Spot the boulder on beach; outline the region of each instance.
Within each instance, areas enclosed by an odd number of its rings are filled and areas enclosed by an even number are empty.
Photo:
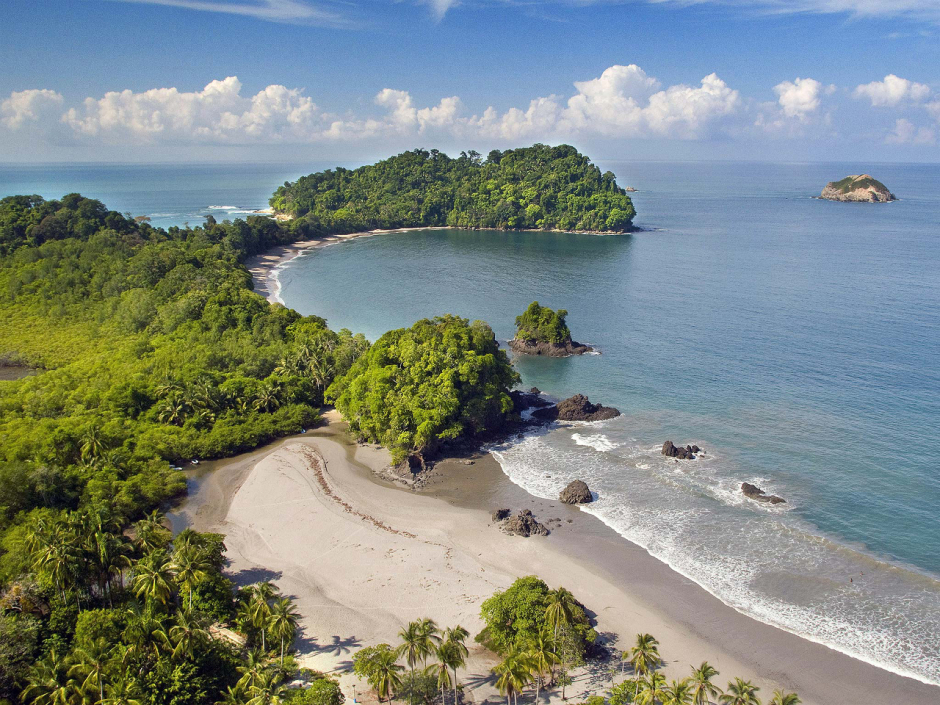
[[[587,396],[577,394],[553,406],[537,410],[532,415],[541,420],[552,421],[556,420],[563,421],[595,421],[611,419],[621,415],[616,408],[591,403]]]
[[[503,530],[508,534],[526,537],[533,536],[544,536],[549,534],[548,528],[536,520],[531,510],[525,509],[519,511],[516,515],[507,520],[502,523]]]
[[[767,495],[761,488],[749,483],[745,482],[741,484],[741,489],[744,495],[752,500],[774,504],[786,503],[786,500],[776,495]]]
[[[501,508],[493,511],[491,517],[492,515],[492,522],[497,523],[503,521],[508,518],[511,514],[511,510],[507,508]]]
[[[846,202],[858,202],[879,203],[897,200],[884,184],[867,174],[849,176],[839,181],[828,183],[821,193],[822,199]]]
[[[665,456],[680,459],[695,459],[695,454],[703,451],[696,445],[687,445],[686,447],[676,446],[670,439],[663,444],[661,453]]]
[[[559,500],[566,504],[578,504],[589,503],[593,501],[593,497],[587,484],[581,480],[574,480],[563,489],[559,496]]]

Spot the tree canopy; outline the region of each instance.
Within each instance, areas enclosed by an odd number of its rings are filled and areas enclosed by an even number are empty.
[[[8,489],[0,499],[0,535],[39,507],[70,510],[103,506],[130,520],[184,489],[183,476],[170,467],[191,459],[219,457],[244,450],[315,423],[325,388],[369,346],[364,337],[330,330],[322,318],[302,316],[251,292],[251,277],[240,262],[250,253],[294,236],[285,227],[263,217],[222,224],[208,218],[204,227],[160,230],[108,210],[99,202],[73,194],[56,201],[21,196],[0,199],[0,356],[38,368],[40,372],[16,381],[0,382],[0,484]],[[0,580],[7,569],[0,555]]]
[[[507,590],[498,592],[482,603],[481,616],[486,625],[477,640],[498,653],[505,654],[515,648],[524,649],[545,630],[554,632],[553,605],[553,593],[544,581],[534,575],[517,579]],[[570,598],[563,621],[576,635],[582,645],[594,642],[597,637],[582,606],[565,590],[564,595]]]
[[[532,147],[490,152],[484,161],[477,152],[462,153],[456,160],[436,150],[416,149],[355,170],[337,168],[309,175],[280,186],[269,201],[275,211],[296,216],[310,232],[344,233],[376,229],[442,226],[471,228],[524,229],[629,232],[636,212],[631,200],[610,171],[603,173],[589,159],[567,144],[553,147],[537,143]]]
[[[504,351],[500,350],[492,330],[486,323],[448,315],[419,321],[410,328],[391,331],[383,335],[345,374],[334,381],[327,393],[357,436],[390,448],[397,463],[409,453],[433,451],[441,442],[464,435],[473,436],[500,429],[514,407],[508,392],[519,380]]]
[[[527,308],[525,312],[516,318],[516,324],[517,330],[515,338],[521,340],[562,344],[567,343],[572,340],[570,331],[566,324],[567,311],[563,309],[553,310],[549,308],[540,306],[538,302],[534,301]]]

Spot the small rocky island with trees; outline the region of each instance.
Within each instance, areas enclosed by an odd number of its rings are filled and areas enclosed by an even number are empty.
[[[514,338],[509,341],[509,348],[516,353],[557,357],[564,357],[592,352],[594,348],[573,341],[570,330],[566,324],[567,311],[563,309],[554,310],[542,306],[535,300],[528,307],[525,312],[516,318],[517,331]]]
[[[821,193],[821,199],[846,202],[867,202],[871,203],[886,202],[897,200],[884,184],[867,174],[860,175],[850,175],[839,181],[828,183]]]

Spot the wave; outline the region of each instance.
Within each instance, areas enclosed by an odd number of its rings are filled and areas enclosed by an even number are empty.
[[[606,435],[600,434],[586,436],[579,433],[572,433],[572,439],[576,444],[590,447],[599,452],[605,452],[613,450],[621,445],[612,441]]]
[[[586,434],[567,428],[536,432],[490,450],[509,479],[533,495],[552,500],[571,478],[564,470],[573,467],[601,498],[582,509],[739,612],[886,670],[930,684],[940,685],[940,655],[934,647],[936,633],[940,633],[940,581],[905,566],[895,565],[833,539],[789,509],[770,508],[742,497],[739,486],[748,476],[718,454],[699,460],[677,464],[659,455],[660,449],[617,438],[619,427],[609,427],[604,434]],[[761,476],[749,478],[769,490],[788,493]]]
[[[206,208],[209,210],[230,210],[234,211],[239,209],[239,206],[217,205],[211,205]]]

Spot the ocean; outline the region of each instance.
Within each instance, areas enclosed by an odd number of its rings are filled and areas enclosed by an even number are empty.
[[[612,236],[436,230],[385,234],[318,249],[291,261],[279,273],[282,300],[302,313],[325,316],[333,328],[350,328],[374,340],[386,330],[446,312],[487,321],[504,342],[514,334],[514,318],[532,301],[567,310],[575,339],[595,346],[602,354],[563,359],[516,358],[524,383],[559,398],[579,392],[624,412],[617,420],[536,431],[492,450],[510,479],[535,495],[553,499],[572,478],[584,479],[598,498],[584,509],[741,612],[898,673],[940,685],[940,474],[931,448],[940,430],[940,167],[915,164],[599,163],[634,188],[640,233]],[[295,166],[0,168],[0,195],[24,191],[53,196],[76,190],[165,225],[263,207],[275,185],[323,165]],[[839,204],[814,199],[826,182],[866,171],[881,180],[902,200],[889,204]],[[706,452],[693,461],[666,460],[659,452],[665,440],[702,446]],[[745,480],[788,500],[772,508],[744,498],[738,489]]]

